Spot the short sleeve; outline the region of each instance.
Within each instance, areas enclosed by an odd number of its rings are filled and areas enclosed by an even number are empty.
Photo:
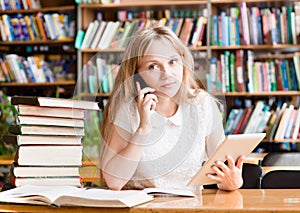
[[[134,131],[134,129],[137,123],[137,119],[135,107],[134,108],[135,104],[130,104],[127,102],[125,102],[121,104],[119,110],[118,110],[113,123],[117,126],[131,133],[135,132]]]
[[[218,128],[221,126],[223,127],[222,120],[222,115],[217,104],[217,100],[213,97],[209,95],[208,95],[205,97],[204,106],[205,115],[207,123],[206,129],[207,135],[211,134],[213,132]]]
[[[225,138],[223,126],[223,120],[222,115],[217,104],[217,100],[213,97],[209,95],[207,95],[204,100],[203,105],[205,113],[206,123],[206,147],[207,155],[210,156],[214,151],[217,147]]]

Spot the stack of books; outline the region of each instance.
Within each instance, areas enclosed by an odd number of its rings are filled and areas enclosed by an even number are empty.
[[[14,162],[11,168],[11,183],[18,187],[25,185],[63,185],[82,186],[82,182],[80,177],[79,170],[82,164],[82,149],[83,151],[82,139],[84,135],[84,115],[85,110],[99,110],[98,103],[90,101],[63,99],[43,97],[13,96],[11,102],[18,110],[17,122],[9,127],[10,134],[4,135],[2,139],[5,143],[9,143],[16,144],[18,148],[16,153]]]

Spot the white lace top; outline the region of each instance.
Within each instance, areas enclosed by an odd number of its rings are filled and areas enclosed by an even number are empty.
[[[192,104],[180,106],[177,111],[172,117],[166,118],[154,111],[151,116],[151,122],[153,129],[148,137],[146,142],[144,141],[145,146],[143,154],[135,173],[131,180],[127,184],[124,188],[139,188],[154,187],[173,188],[184,187],[198,170],[206,159],[224,139],[224,135],[221,115],[217,106],[213,98],[205,92],[200,92],[198,96],[192,101]],[[116,117],[114,124],[124,129],[132,134],[136,132],[139,122],[139,116],[135,100],[123,103]]]

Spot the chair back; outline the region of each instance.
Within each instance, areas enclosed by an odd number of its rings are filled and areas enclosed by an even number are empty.
[[[270,152],[265,156],[261,162],[261,166],[300,166],[300,152]]]
[[[263,176],[263,170],[260,165],[248,163],[244,163],[243,165],[242,174],[243,180],[244,182],[241,188],[244,189],[249,189],[260,188],[261,180]]]
[[[262,189],[293,189],[300,188],[300,171],[294,170],[274,170],[265,174],[262,179],[261,186]]]

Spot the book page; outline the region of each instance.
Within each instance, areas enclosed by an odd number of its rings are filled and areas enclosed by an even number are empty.
[[[84,191],[81,191],[77,193],[73,193],[72,195],[59,197],[54,203],[58,205],[67,206],[73,205],[78,206],[103,207],[130,207],[146,202],[153,200],[153,197],[140,190],[125,190],[119,191],[111,190],[96,188],[88,188]]]
[[[25,203],[38,204],[42,204],[51,205],[56,199],[62,195],[71,195],[77,192],[83,191],[86,189],[70,186],[41,186],[25,185],[27,186],[18,187],[10,190],[4,191],[0,193],[0,201],[6,202]],[[39,202],[41,203],[34,202],[37,200],[41,201]]]

